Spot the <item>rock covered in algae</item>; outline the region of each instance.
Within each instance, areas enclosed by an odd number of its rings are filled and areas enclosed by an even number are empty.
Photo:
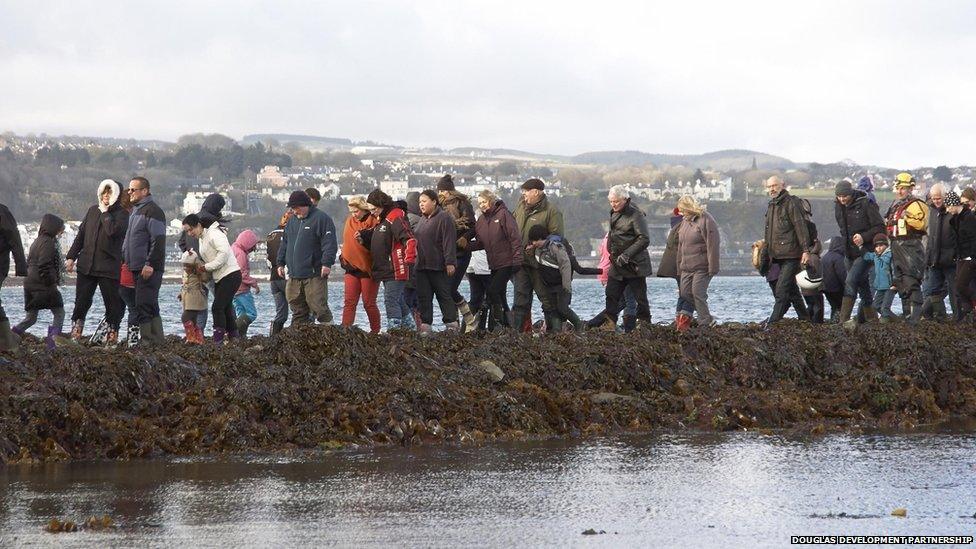
[[[592,332],[535,338],[509,333],[421,338],[409,331],[374,337],[357,329],[310,326],[289,329],[271,339],[259,337],[244,345],[188,347],[171,338],[164,346],[127,351],[74,347],[48,352],[41,342],[26,341],[21,355],[0,355],[0,456],[7,463],[80,459],[303,450],[323,451],[374,444],[414,444],[445,441],[466,443],[540,436],[573,436],[648,429],[749,430],[783,429],[806,434],[884,428],[910,429],[976,413],[976,346],[969,332],[949,325],[872,325],[850,333],[839,327],[786,321],[766,331],[747,325],[731,325],[680,333],[659,325],[628,334]]]

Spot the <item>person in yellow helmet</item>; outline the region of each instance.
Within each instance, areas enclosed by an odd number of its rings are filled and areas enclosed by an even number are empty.
[[[891,241],[892,261],[892,284],[896,287],[910,322],[916,324],[922,315],[923,299],[921,289],[921,284],[925,271],[926,260],[923,239],[926,235],[929,215],[928,206],[913,194],[916,183],[915,177],[905,171],[897,175],[894,182],[896,198],[886,213],[886,231]]]

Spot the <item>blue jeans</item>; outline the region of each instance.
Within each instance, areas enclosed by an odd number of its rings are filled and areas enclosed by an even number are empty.
[[[410,315],[411,311],[407,305],[403,295],[406,281],[389,280],[383,282],[384,300],[384,304],[388,326],[391,319],[395,321],[401,321]]]
[[[624,307],[624,315],[627,316],[636,317],[637,305],[636,298],[631,288],[629,286],[625,288],[624,293],[625,306]]]
[[[862,256],[854,260],[846,259],[847,267],[847,274],[845,282],[844,296],[853,298],[859,295],[862,303],[871,303],[873,298],[871,291],[870,279],[868,275],[873,263],[865,260]]]
[[[948,267],[928,267],[922,283],[922,292],[923,298],[934,296],[944,295],[950,292],[954,286],[956,267],[955,265]]]
[[[258,314],[253,294],[249,291],[244,293],[236,295],[233,300],[233,304],[235,311],[235,316],[240,317],[245,316],[249,317],[252,321],[257,318]]]
[[[880,314],[880,318],[891,318],[893,315],[891,308],[894,298],[897,294],[897,290],[887,289],[880,289],[875,291],[873,302],[873,306]]]

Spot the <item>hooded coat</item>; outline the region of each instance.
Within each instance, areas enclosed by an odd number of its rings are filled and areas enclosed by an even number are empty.
[[[108,179],[101,182],[96,193],[97,203],[89,208],[80,226],[77,234],[65,258],[77,261],[76,269],[78,273],[86,276],[107,278],[118,280],[122,261],[122,246],[128,223],[128,214],[121,206],[119,199],[122,191],[121,184]],[[111,193],[108,206],[101,205],[101,195],[108,188]]]
[[[509,211],[503,201],[499,200],[475,222],[476,241],[472,249],[483,249],[486,253],[489,268],[495,270],[507,267],[521,266],[523,261],[523,252],[522,239],[519,233],[514,216]]]
[[[249,255],[256,248],[258,241],[257,234],[250,230],[245,230],[240,233],[231,247],[234,256],[241,273],[242,281],[236,293],[241,294],[248,293],[252,287],[258,289],[258,281],[251,276],[250,272]]]
[[[843,237],[836,236],[830,239],[828,252],[823,255],[821,260],[821,264],[823,280],[823,291],[826,293],[838,293],[843,291],[846,277],[845,241]]]
[[[12,254],[15,264],[15,276],[26,276],[28,268],[20,233],[16,221],[9,209],[4,205],[0,203],[0,279],[6,277],[10,267],[10,258]]]
[[[368,245],[372,264],[369,276],[378,282],[395,281],[406,281],[410,279],[410,268],[416,261],[417,243],[406,216],[402,209],[395,207],[391,207],[381,214],[379,221],[373,228],[361,231],[361,240]]]
[[[377,225],[378,221],[376,217],[366,212],[348,215],[344,225],[342,249],[339,258],[340,264],[347,274],[359,278],[369,278],[372,268],[372,260],[369,248],[370,244],[369,240],[363,239],[363,244],[356,240],[356,234],[371,229]]]
[[[35,310],[63,308],[63,300],[58,286],[61,282],[61,269],[62,259],[58,251],[57,237],[64,227],[64,220],[52,214],[45,214],[42,219],[37,237],[31,247],[27,258],[28,268],[27,277],[24,283],[25,310]]]
[[[439,199],[438,201],[442,209],[449,214],[454,221],[457,235],[457,252],[461,254],[468,252],[468,248],[471,240],[475,237],[475,215],[470,199],[465,195],[455,190],[450,191],[446,191],[444,197]]]

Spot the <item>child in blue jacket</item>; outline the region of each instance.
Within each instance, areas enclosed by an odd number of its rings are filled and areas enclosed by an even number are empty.
[[[891,308],[892,303],[897,292],[892,283],[891,260],[892,253],[889,247],[888,237],[883,233],[875,236],[873,242],[875,251],[865,253],[863,257],[867,261],[872,261],[874,265],[874,274],[873,283],[874,291],[873,306],[880,314],[881,322],[888,322],[893,315]]]

